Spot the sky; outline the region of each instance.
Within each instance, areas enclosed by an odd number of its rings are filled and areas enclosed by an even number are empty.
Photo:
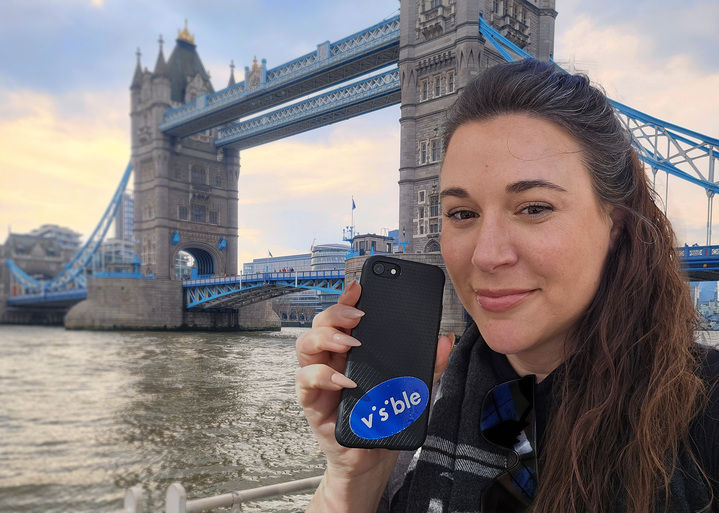
[[[361,2],[249,0],[152,0],[0,0],[0,242],[10,233],[25,233],[45,223],[60,224],[88,236],[106,208],[130,157],[129,88],[139,47],[143,67],[153,68],[158,53],[158,36],[164,36],[166,59],[186,18],[197,45],[197,50],[217,90],[227,86],[230,60],[235,62],[238,81],[254,57],[265,58],[269,69],[314,50],[320,42],[337,40],[398,13],[397,0],[365,0]],[[343,227],[351,223],[351,201],[355,201],[354,221],[358,232],[382,233],[398,226],[399,106],[393,107],[241,152],[239,192],[239,264],[263,257],[308,252],[313,243],[340,242]],[[587,74],[612,98],[661,119],[719,139],[719,3],[715,0],[685,0],[678,9],[676,0],[557,0],[554,57],[560,64]],[[664,197],[666,177],[659,173],[655,184],[681,242],[705,244],[707,199],[702,189],[670,177],[668,199]],[[719,241],[719,223],[713,225],[714,241]]]

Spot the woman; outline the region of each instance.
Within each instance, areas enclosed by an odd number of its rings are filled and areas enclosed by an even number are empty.
[[[362,291],[353,283],[335,306],[318,315],[311,330],[298,339],[298,398],[327,458],[327,470],[308,511],[374,512],[387,488],[382,508],[394,511],[479,511],[483,492],[516,463],[478,435],[481,403],[495,384],[525,376],[536,375],[535,406],[539,485],[531,492],[532,512],[628,511],[718,511],[719,488],[719,394],[712,392],[719,373],[719,353],[694,344],[695,313],[678,267],[674,236],[668,221],[654,203],[643,167],[606,97],[582,76],[567,75],[550,64],[528,60],[492,67],[466,88],[450,113],[445,127],[444,158],[440,179],[444,219],[441,236],[443,258],[459,298],[474,321],[457,344],[447,368],[452,336],[439,338],[436,369],[442,376],[440,398],[434,403],[427,442],[410,465],[399,465],[398,488],[389,480],[398,455],[390,451],[347,449],[336,444],[333,432],[340,389],[356,385],[343,375],[346,350],[360,343],[348,335],[363,313],[353,307]]]

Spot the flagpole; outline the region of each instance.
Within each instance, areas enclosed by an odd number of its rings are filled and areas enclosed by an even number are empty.
[[[354,238],[354,213],[355,205],[354,200],[352,195],[352,200],[351,219],[351,237]]]

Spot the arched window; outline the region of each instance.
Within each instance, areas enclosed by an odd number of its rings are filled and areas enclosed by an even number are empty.
[[[206,184],[206,170],[198,165],[193,165],[191,169],[191,183],[194,184],[202,184],[202,185]]]
[[[440,246],[439,244],[436,240],[432,239],[426,244],[424,252],[426,253],[439,252],[440,252]]]

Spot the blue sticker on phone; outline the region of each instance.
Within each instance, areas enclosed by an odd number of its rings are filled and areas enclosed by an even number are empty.
[[[350,427],[353,433],[360,438],[372,440],[384,438],[396,434],[413,424],[424,412],[429,402],[429,390],[424,381],[415,377],[406,376],[391,379],[377,385],[363,395],[353,409],[350,415]]]

